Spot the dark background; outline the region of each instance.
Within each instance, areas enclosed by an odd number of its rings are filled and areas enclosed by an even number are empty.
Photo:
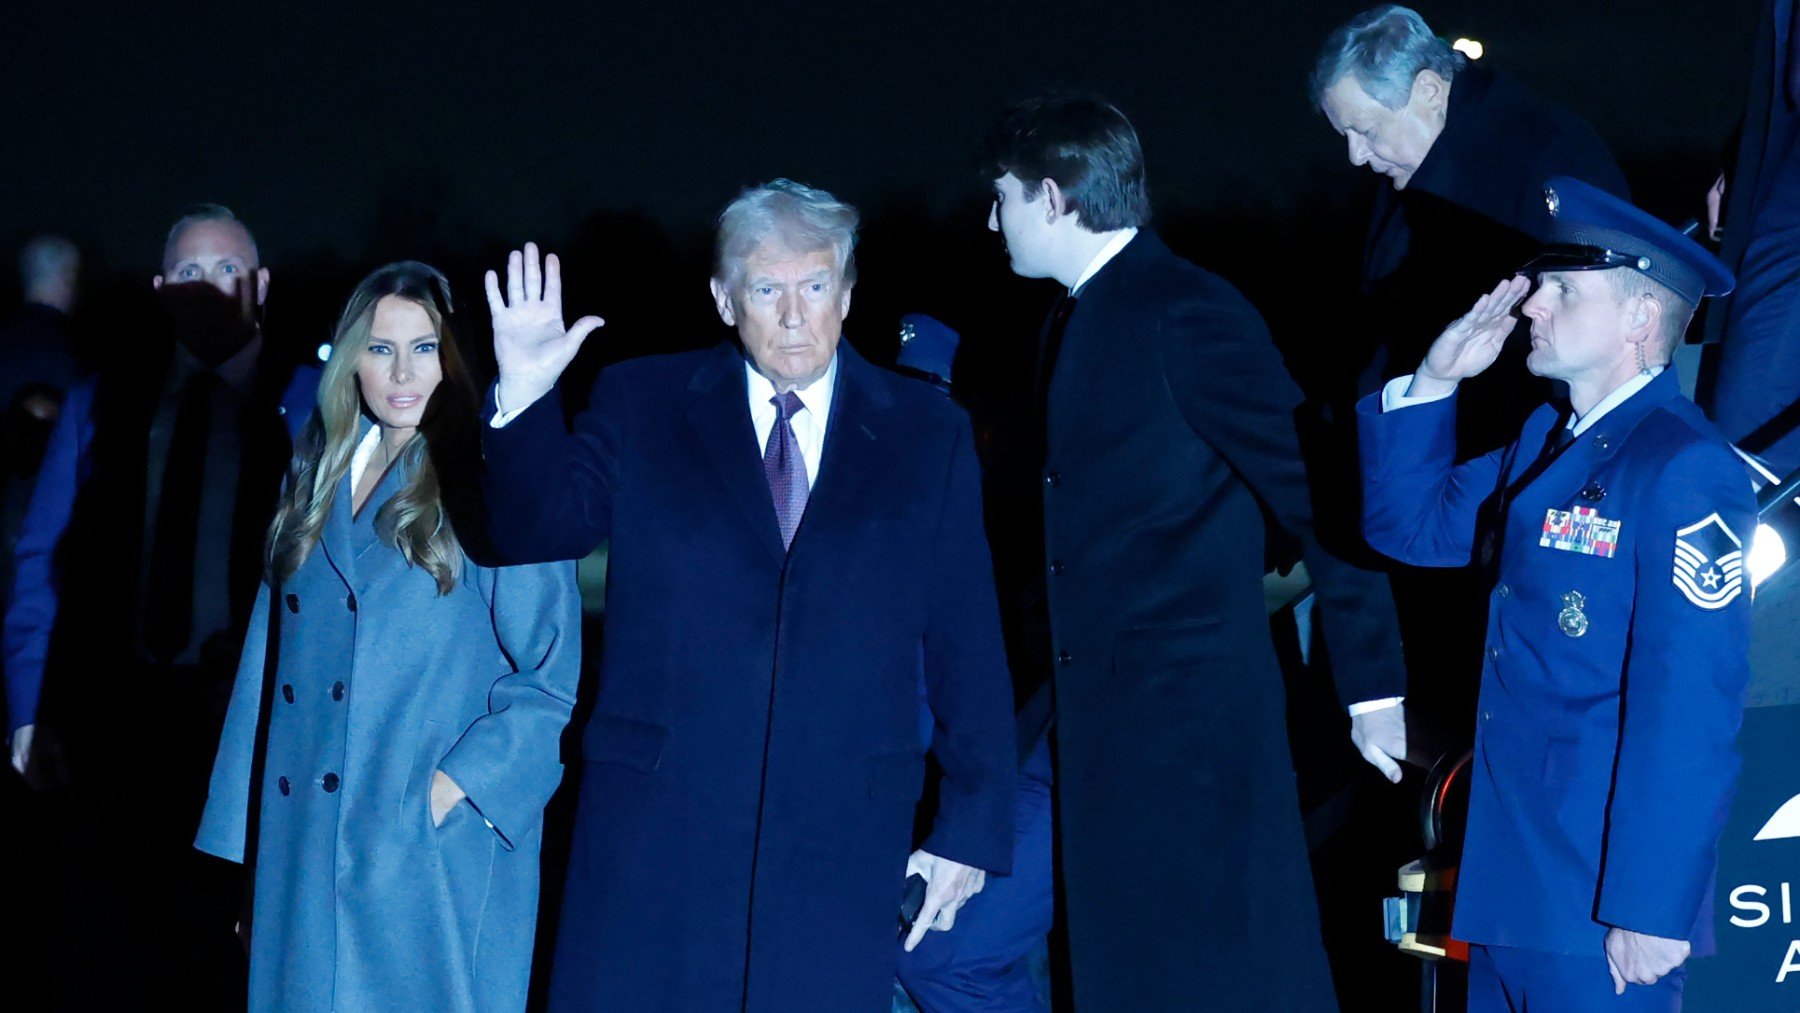
[[[278,338],[318,343],[355,277],[384,260],[413,256],[442,262],[471,306],[479,306],[478,269],[528,237],[565,252],[576,312],[602,312],[614,325],[597,343],[606,357],[713,338],[702,267],[711,218],[739,187],[782,174],[829,189],[865,209],[864,278],[850,333],[872,355],[890,347],[898,312],[933,309],[976,338],[991,319],[1030,329],[1049,289],[1013,285],[984,227],[984,182],[971,172],[973,142],[997,108],[1043,85],[1089,86],[1113,97],[1139,126],[1160,222],[1177,248],[1239,282],[1265,309],[1285,344],[1325,339],[1330,306],[1351,274],[1362,231],[1357,200],[1380,180],[1345,163],[1341,141],[1306,103],[1305,75],[1326,32],[1366,4],[1294,1],[1225,3],[1125,0],[1072,4],[936,0],[820,6],[759,3],[432,4],[410,1],[365,4],[9,5],[0,57],[8,152],[0,161],[0,241],[52,229],[72,235],[89,255],[90,274],[146,292],[166,225],[184,204],[225,202],[253,227],[275,277],[268,318]],[[1754,5],[1747,0],[1529,2],[1422,2],[1419,9],[1442,35],[1483,40],[1487,60],[1587,116],[1625,164],[1642,201],[1669,219],[1691,216],[1742,102]]]
[[[406,3],[270,3],[231,5],[9,5],[0,28],[0,249],[45,230],[70,235],[86,255],[78,321],[88,356],[102,360],[156,319],[149,285],[169,222],[189,203],[212,200],[231,206],[256,234],[273,279],[266,320],[271,343],[298,359],[324,341],[351,286],[380,262],[416,257],[447,270],[462,307],[452,322],[479,359],[489,355],[479,273],[529,238],[563,255],[570,317],[593,312],[610,321],[585,349],[573,375],[590,376],[604,361],[708,343],[724,336],[705,288],[712,218],[740,187],[783,174],[830,190],[866,212],[850,340],[876,361],[891,361],[901,313],[928,311],[965,333],[958,394],[989,420],[990,500],[998,565],[1029,568],[1028,537],[1034,469],[1026,444],[1033,339],[1056,285],[1015,279],[985,223],[988,191],[971,158],[979,133],[1002,106],[1046,85],[1089,87],[1113,97],[1136,123],[1147,155],[1157,226],[1176,250],[1236,282],[1265,313],[1303,384],[1331,379],[1333,344],[1355,321],[1351,306],[1370,195],[1387,181],[1346,163],[1343,142],[1307,103],[1306,78],[1324,35],[1368,3],[1307,0],[873,3],[834,5],[747,3]],[[1588,118],[1620,159],[1641,205],[1675,223],[1695,216],[1742,108],[1756,4],[1749,0],[1422,1],[1416,6],[1441,35],[1482,40],[1485,60]],[[1294,726],[1327,928],[1346,1008],[1407,1008],[1418,967],[1380,943],[1373,897],[1391,891],[1393,867],[1419,853],[1410,829],[1372,846],[1368,834],[1333,834],[1349,813],[1411,826],[1412,795],[1361,784],[1363,803],[1345,803],[1344,778],[1371,778],[1341,744],[1341,714],[1309,686]],[[545,925],[555,918],[556,834],[546,849]],[[0,283],[0,308],[13,306],[17,282],[10,269]]]

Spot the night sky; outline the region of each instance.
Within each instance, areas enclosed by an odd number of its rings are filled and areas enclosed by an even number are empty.
[[[149,272],[172,213],[196,200],[224,201],[253,226],[271,266],[312,257],[364,264],[383,234],[422,237],[435,247],[474,250],[531,237],[555,243],[592,212],[640,212],[678,236],[702,236],[712,215],[741,185],[783,174],[829,188],[876,216],[966,217],[970,239],[980,241],[981,183],[970,174],[972,141],[1000,106],[1045,84],[1085,85],[1113,96],[1136,122],[1146,147],[1159,214],[1262,216],[1274,222],[1368,184],[1343,161],[1340,141],[1305,103],[1305,75],[1325,33],[1365,4],[1261,0],[1221,3],[1132,0],[1060,5],[933,1],[788,6],[613,2],[576,4],[260,3],[175,10],[169,5],[10,5],[0,59],[8,110],[6,154],[0,161],[0,239],[11,243],[37,229],[67,230],[109,269]],[[1481,38],[1488,60],[1589,117],[1640,186],[1664,164],[1682,168],[1647,188],[1678,191],[1721,146],[1741,109],[1754,4],[1748,0],[1637,0],[1422,3],[1419,9],[1442,35]]]

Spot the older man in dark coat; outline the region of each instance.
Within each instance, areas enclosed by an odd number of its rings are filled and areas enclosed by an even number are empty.
[[[1388,178],[1392,185],[1378,189],[1362,266],[1363,303],[1356,316],[1361,329],[1347,346],[1362,377],[1357,394],[1373,391],[1387,378],[1412,372],[1447,318],[1453,319],[1498,277],[1527,261],[1552,226],[1542,194],[1546,178],[1572,176],[1624,197],[1629,193],[1623,174],[1595,131],[1571,110],[1536,96],[1507,74],[1470,61],[1439,37],[1412,10],[1388,4],[1360,15],[1333,32],[1322,49],[1311,82],[1313,101],[1346,142],[1349,160]],[[1464,449],[1485,451],[1509,442],[1527,415],[1548,396],[1547,386],[1525,370],[1521,348],[1463,392],[1465,409],[1459,422]]]
[[[508,563],[579,557],[610,536],[608,604],[598,703],[582,739],[586,763],[551,987],[553,1008],[644,1011],[878,1011],[890,1002],[903,883],[910,868],[928,881],[910,945],[928,928],[951,929],[959,905],[1010,863],[1014,752],[1009,690],[968,420],[930,387],[874,368],[838,340],[850,300],[855,211],[823,192],[783,180],[747,191],[722,215],[713,290],[719,313],[743,344],[624,363],[605,370],[570,435],[553,384],[597,319],[563,329],[556,259],[539,271],[534,247],[512,256],[507,299],[489,274],[500,375],[485,445],[491,540]],[[938,811],[924,849],[907,856],[925,769],[919,722],[921,688],[936,725],[931,749],[943,770]]]
[[[1551,229],[1543,181],[1558,175],[1580,179],[1624,198],[1629,194],[1623,175],[1596,132],[1569,109],[1536,96],[1506,73],[1467,60],[1408,8],[1386,4],[1359,15],[1333,32],[1322,47],[1311,81],[1313,101],[1346,143],[1349,160],[1388,179],[1377,191],[1361,271],[1362,298],[1346,328],[1334,329],[1328,347],[1308,348],[1322,386],[1308,391],[1348,422],[1355,399],[1376,389],[1388,378],[1413,372],[1445,320],[1455,318],[1499,276],[1507,276],[1534,254]],[[1426,673],[1407,701],[1419,731],[1414,740],[1435,749],[1460,748],[1469,738],[1486,591],[1471,570],[1429,571],[1400,567],[1393,582],[1412,671]],[[1523,343],[1507,346],[1493,367],[1463,386],[1464,409],[1456,419],[1460,457],[1476,456],[1509,443],[1530,412],[1550,396],[1549,383],[1527,371]],[[1320,522],[1354,528],[1357,456],[1352,425],[1336,427],[1343,452],[1330,458],[1346,469],[1327,480],[1347,492],[1345,507]]]

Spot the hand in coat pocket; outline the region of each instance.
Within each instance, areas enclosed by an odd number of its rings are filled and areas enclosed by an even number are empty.
[[[451,810],[467,796],[455,781],[441,770],[436,770],[433,776],[429,797],[429,803],[434,827],[441,827]]]

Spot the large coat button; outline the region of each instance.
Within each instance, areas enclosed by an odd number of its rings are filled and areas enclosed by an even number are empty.
[[[283,776],[278,779],[278,788],[281,795],[286,796],[290,795],[291,791],[291,784],[287,777]]]
[[[1065,564],[1059,559],[1050,561],[1049,568],[1049,573],[1054,576],[1061,575],[1065,570]]]
[[[322,787],[328,793],[333,793],[338,789],[340,782],[339,776],[334,773],[326,773],[322,780]]]
[[[282,684],[281,691],[284,700],[289,704],[293,704],[296,698],[294,690],[291,684]]]
[[[357,599],[353,592],[347,596],[346,603],[348,611],[355,613],[358,609]]]
[[[299,605],[299,600],[296,594],[290,593],[285,596],[285,601],[288,609],[291,613],[298,614],[300,610]]]
[[[1066,650],[1060,650],[1057,655],[1057,660],[1060,665],[1066,666],[1072,664],[1074,659],[1071,653]]]
[[[1060,474],[1055,471],[1051,471],[1045,474],[1044,479],[1046,486],[1051,487],[1057,487],[1060,483]]]
[[[341,680],[334,683],[331,689],[331,696],[334,701],[340,701],[344,698],[345,692],[345,685]]]

